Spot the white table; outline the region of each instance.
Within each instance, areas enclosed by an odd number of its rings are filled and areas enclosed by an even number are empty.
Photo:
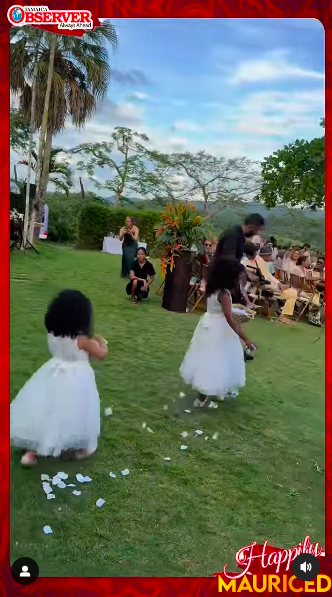
[[[110,237],[104,237],[103,246],[102,252],[111,254],[116,255],[122,255],[122,242],[118,239],[120,238]],[[147,248],[147,244],[143,242],[139,241],[138,242],[138,247],[142,247],[146,249]]]

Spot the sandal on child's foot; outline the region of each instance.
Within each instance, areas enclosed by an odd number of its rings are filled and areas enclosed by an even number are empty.
[[[214,401],[210,401],[208,405],[208,408],[211,409],[217,409],[218,407],[218,403],[217,405]]]
[[[37,460],[35,454],[31,452],[26,452],[22,457],[20,462],[23,466],[27,466],[27,467],[36,465],[37,464]]]
[[[207,406],[208,400],[208,398],[205,398],[205,400],[201,400],[198,398],[196,398],[194,402],[194,407],[197,408],[201,408]]]

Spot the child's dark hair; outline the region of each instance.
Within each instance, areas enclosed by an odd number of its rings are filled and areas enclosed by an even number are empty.
[[[138,247],[136,253],[136,257],[139,251],[143,251],[145,255],[147,255],[147,251],[146,248],[141,246],[142,247]]]
[[[257,246],[254,244],[250,242],[247,242],[245,245],[244,250],[244,254],[248,257],[252,257],[256,256],[259,250]]]
[[[61,291],[57,297],[52,301],[48,308],[45,318],[45,326],[48,332],[56,336],[76,338],[80,336],[90,337],[92,333],[92,320],[93,312],[91,302],[84,294],[77,290],[68,290]]]
[[[237,288],[239,284],[239,275],[245,271],[244,267],[239,261],[227,259],[219,259],[212,265],[208,275],[208,279],[206,287],[206,296],[208,297],[219,291],[228,290],[231,292]]]

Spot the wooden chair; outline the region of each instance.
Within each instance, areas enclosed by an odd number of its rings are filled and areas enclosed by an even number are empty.
[[[297,290],[297,303],[300,303],[298,314],[296,320],[299,321],[306,313],[310,307],[313,303],[313,298],[318,292],[316,288],[315,282],[299,276],[292,274],[290,276],[290,283],[291,287]]]

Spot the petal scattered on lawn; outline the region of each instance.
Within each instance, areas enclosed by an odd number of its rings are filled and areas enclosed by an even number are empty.
[[[146,425],[145,420],[142,424],[142,429],[145,429]]]
[[[52,481],[52,485],[55,486],[59,485],[57,484],[62,480],[58,477],[56,476],[54,477],[53,477]]]
[[[76,485],[74,484],[69,484],[66,486],[71,487],[76,487]]]
[[[199,436],[203,434],[203,431],[201,430],[197,430],[196,429],[195,434]]]
[[[47,494],[53,493],[51,492],[53,491],[50,485],[50,483],[44,481],[42,484],[44,492]]]
[[[116,475],[112,472],[110,472],[109,475],[110,477],[115,478],[116,478]]]
[[[81,491],[75,490],[72,492],[74,494],[72,495],[79,496],[81,495]]]
[[[87,483],[92,481],[92,480],[89,476],[85,476],[84,478],[84,482]]]
[[[172,459],[169,457],[164,457],[164,461],[169,461]]]
[[[181,434],[181,436],[184,438],[189,436],[187,435],[189,435],[187,431],[183,431]]]
[[[43,527],[43,532],[46,534],[52,534],[53,532],[50,526],[47,525]]]
[[[163,408],[166,412],[168,409],[168,405],[164,405]]]
[[[84,481],[84,477],[81,473],[77,473],[79,474],[76,474],[76,478],[78,482],[83,483]]]
[[[187,397],[186,396],[184,392],[180,392],[179,394],[179,398],[183,399],[183,398]]]
[[[124,476],[128,476],[129,475],[129,471],[128,469],[124,469],[122,472],[123,477]]]
[[[149,427],[147,427],[147,431],[150,433],[154,433],[154,431]]]
[[[181,445],[181,450],[186,450],[187,448],[187,446],[185,445]]]
[[[101,507],[105,504],[105,500],[101,498],[99,498],[96,502],[96,507]]]
[[[47,498],[48,500],[55,499],[55,494],[51,493],[49,493],[48,495],[47,493]]]
[[[41,474],[41,481],[51,481],[50,477],[46,474]]]
[[[56,476],[57,477],[61,479],[61,480],[65,480],[68,479],[68,474],[64,472],[58,472]]]
[[[183,413],[190,414],[191,414],[191,410],[187,409],[183,411],[185,412]]]
[[[104,415],[107,417],[112,415],[113,414],[113,410],[112,407],[108,407],[104,409]]]
[[[58,488],[62,489],[66,488],[66,484],[61,480],[60,480],[57,485],[58,487]]]
[[[212,439],[214,440],[217,440],[219,436],[218,432],[216,432],[212,435]]]
[[[205,436],[204,440],[205,439],[206,442],[209,438],[209,436]]]

